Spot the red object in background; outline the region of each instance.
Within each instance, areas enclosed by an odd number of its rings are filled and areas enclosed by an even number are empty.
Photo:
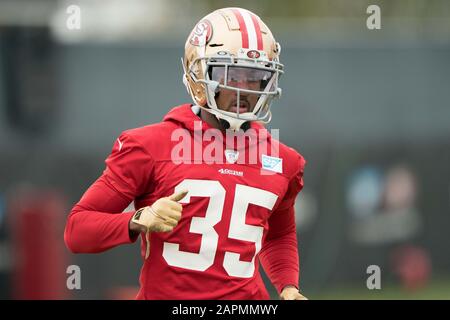
[[[138,295],[139,290],[139,286],[125,286],[121,287],[114,287],[109,289],[106,293],[106,295],[107,299],[112,300],[135,300],[137,295]]]
[[[394,271],[399,277],[404,288],[409,291],[413,291],[425,287],[430,277],[431,269],[431,261],[425,249],[410,245],[405,245],[394,250],[392,257],[392,262]]]
[[[9,198],[8,214],[10,225],[12,243],[11,248],[13,265],[12,294],[13,299],[63,299],[68,297],[68,290],[66,286],[66,252],[63,240],[63,231],[65,219],[65,209],[64,202],[61,196],[54,192],[43,191],[31,188],[14,190]]]

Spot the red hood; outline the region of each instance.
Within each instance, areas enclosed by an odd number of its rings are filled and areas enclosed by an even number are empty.
[[[252,131],[246,131],[244,142],[246,142],[241,146],[236,145],[236,140],[226,141],[230,139],[224,139],[224,134],[221,135],[221,139],[226,149],[242,150],[242,148],[248,149],[253,148],[257,148],[268,152],[271,150],[271,146],[275,141],[270,134],[262,124],[255,122],[251,122]],[[195,134],[194,136],[195,129],[199,130],[201,123],[202,136],[207,129],[214,129],[206,121],[202,121],[202,119],[191,110],[192,104],[186,104],[175,107],[169,111],[163,119],[166,122],[171,122],[177,125],[177,127],[187,129],[195,140]],[[210,141],[203,140],[202,144],[207,145],[211,143]],[[250,152],[244,152],[242,155],[248,154]],[[268,149],[264,148],[265,145]]]
[[[207,129],[212,128],[191,110],[192,104],[184,104],[173,108],[164,116],[163,121],[170,121],[176,123],[177,125],[187,129],[190,131],[194,131],[194,125],[195,121],[202,121],[202,129],[204,131]]]

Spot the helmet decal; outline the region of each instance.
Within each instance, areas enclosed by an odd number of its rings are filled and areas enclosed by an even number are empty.
[[[260,57],[261,55],[259,51],[255,50],[249,50],[247,53],[247,57],[252,59],[256,59]]]
[[[189,41],[192,45],[202,47],[206,45],[210,40],[212,36],[212,26],[210,22],[208,20],[204,19],[199,22],[195,27],[193,31]]]

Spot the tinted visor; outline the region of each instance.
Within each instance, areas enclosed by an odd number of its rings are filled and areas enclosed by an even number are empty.
[[[273,72],[266,70],[259,69],[246,67],[222,66],[211,66],[208,72],[211,80],[219,82],[219,84],[236,88],[259,91],[264,91],[268,83],[273,76]]]

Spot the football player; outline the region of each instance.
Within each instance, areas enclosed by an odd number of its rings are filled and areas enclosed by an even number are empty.
[[[249,141],[240,146],[230,147],[228,139],[197,139],[196,130],[204,134],[214,129],[224,136],[230,133],[260,132],[271,118],[270,103],[282,93],[277,83],[284,69],[279,59],[281,47],[275,40],[270,30],[256,14],[242,8],[224,8],[212,12],[198,22],[186,41],[183,62],[183,81],[194,103],[174,107],[159,123],[125,131],[118,137],[108,158],[104,172],[90,187],[71,211],[65,229],[65,242],[73,253],[99,253],[119,245],[134,243],[140,235],[143,261],[140,277],[140,290],[136,299],[270,299],[259,272],[260,263],[282,299],[293,300],[307,299],[299,292],[299,264],[294,207],[295,198],[303,186],[304,158],[294,150],[282,144],[270,135],[266,135],[267,151],[254,161],[239,161],[246,151],[259,146],[260,139]],[[220,144],[225,151],[217,156],[223,161],[194,160],[189,152],[181,156],[185,161],[173,161],[173,150],[179,141],[172,137],[177,130],[188,132],[187,146],[193,149],[206,147],[212,143]],[[133,200],[136,211],[122,212]]]

